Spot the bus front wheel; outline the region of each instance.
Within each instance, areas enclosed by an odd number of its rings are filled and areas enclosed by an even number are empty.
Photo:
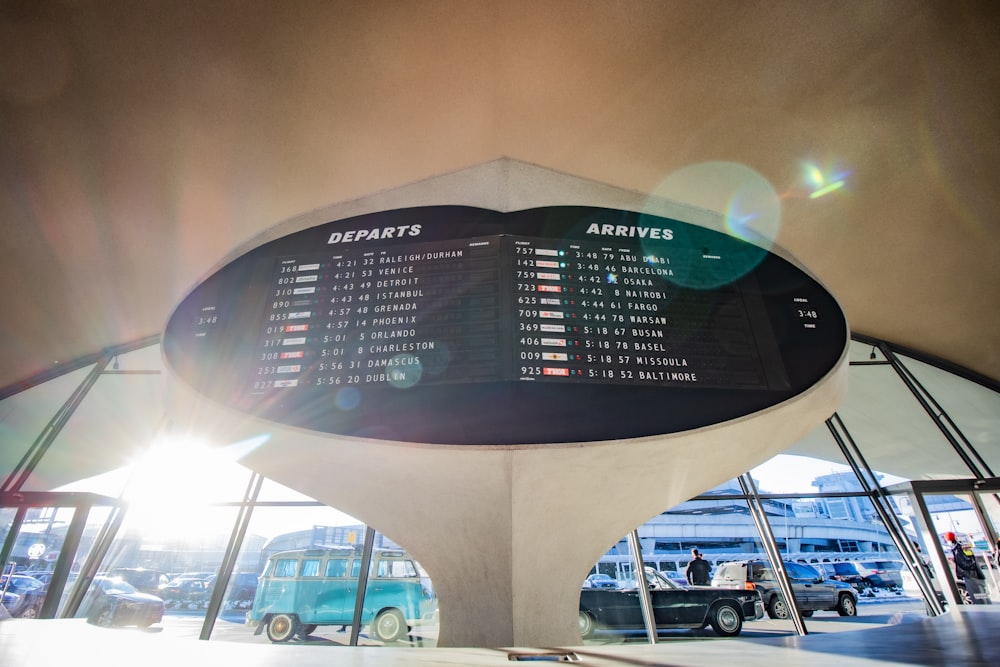
[[[401,612],[397,609],[386,609],[379,613],[372,623],[372,633],[374,638],[385,643],[396,641],[404,637],[407,631],[405,620]]]
[[[286,642],[293,637],[298,629],[299,624],[297,619],[294,615],[286,614],[275,614],[269,621],[266,629],[268,638],[275,643]]]

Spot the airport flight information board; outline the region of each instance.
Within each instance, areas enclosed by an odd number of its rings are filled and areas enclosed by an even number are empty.
[[[208,396],[270,419],[336,433],[381,433],[404,440],[492,442],[500,425],[519,434],[499,437],[500,442],[534,442],[557,431],[552,427],[510,426],[507,422],[535,413],[541,400],[571,418],[582,417],[600,403],[657,400],[713,391],[722,399],[758,394],[736,402],[736,410],[755,409],[807,387],[840,350],[807,361],[817,350],[846,342],[846,325],[835,302],[815,281],[771,253],[726,235],[674,220],[605,209],[562,207],[505,214],[462,207],[424,207],[337,221],[276,240],[239,258],[194,290],[172,317],[165,334],[166,358],[182,377]],[[427,418],[463,422],[448,411],[462,405],[490,415],[478,418],[492,433],[470,436],[468,426],[427,425]],[[640,430],[669,431],[690,421],[646,417]],[[725,418],[729,411],[712,408],[700,420]],[[402,414],[422,421],[409,429]]]
[[[759,320],[756,335],[752,317],[759,304],[750,302],[756,296],[731,285],[713,290],[682,289],[670,282],[679,251],[650,255],[626,243],[561,243],[551,240],[503,236],[455,241],[408,244],[378,251],[355,247],[334,253],[312,253],[275,259],[266,313],[260,325],[253,389],[258,392],[301,387],[493,381],[510,380],[761,388],[768,388],[768,381],[787,384],[766,323]]]

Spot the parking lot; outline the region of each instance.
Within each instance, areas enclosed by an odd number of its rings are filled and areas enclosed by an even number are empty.
[[[923,602],[915,598],[902,596],[892,596],[871,600],[861,599],[858,616],[842,617],[833,612],[819,612],[804,620],[808,634],[822,634],[862,630],[919,621],[927,618]],[[731,640],[718,637],[709,627],[703,630],[660,630],[658,642],[693,641],[737,641],[742,638],[761,638],[791,636],[795,635],[795,627],[791,619],[771,619],[765,618],[745,623],[741,637]],[[203,616],[197,611],[169,611],[161,623],[146,630],[124,629],[119,632],[145,632],[180,638],[197,638],[201,632]],[[265,634],[254,635],[254,627],[244,624],[241,612],[227,612],[217,622],[212,633],[211,640],[258,644],[271,644]],[[347,646],[350,640],[350,627],[336,626],[320,626],[306,640],[294,639],[288,644],[316,646]],[[643,631],[621,631],[599,630],[593,638],[586,641],[586,645],[609,645],[647,642]],[[408,638],[392,643],[398,647],[434,648],[437,642],[438,628],[435,624],[414,628]],[[357,644],[373,646],[382,645],[362,632]]]

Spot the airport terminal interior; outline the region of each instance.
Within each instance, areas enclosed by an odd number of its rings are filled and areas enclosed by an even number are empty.
[[[1000,657],[1000,304],[998,211],[1000,14],[989,2],[504,2],[75,3],[0,1],[0,180],[0,344],[0,665],[64,663],[71,646],[112,664],[224,661],[244,664],[485,665],[537,660],[595,665],[818,664],[998,665]],[[722,282],[684,282],[715,263],[731,262],[730,248],[753,250],[754,265]],[[689,564],[704,558],[709,577],[693,581]],[[741,340],[734,340],[731,303],[740,303]],[[701,320],[704,303],[727,315]],[[675,333],[697,325],[696,344]]]

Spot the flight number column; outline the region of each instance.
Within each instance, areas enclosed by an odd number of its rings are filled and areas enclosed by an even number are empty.
[[[262,331],[258,335],[258,342],[255,354],[256,365],[251,387],[255,393],[299,387],[302,378],[316,357],[315,347],[323,335],[320,323],[325,274],[329,267],[313,258],[285,258],[277,260],[267,299]]]
[[[550,240],[509,237],[507,251],[512,258],[514,339],[511,375],[514,379],[577,382],[612,382],[616,375],[616,362],[613,350],[613,329],[608,306],[605,280],[601,273],[599,253]]]

